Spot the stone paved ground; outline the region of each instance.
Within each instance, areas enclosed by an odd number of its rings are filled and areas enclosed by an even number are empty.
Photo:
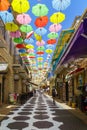
[[[53,104],[51,99],[48,97],[44,95],[37,93],[37,95],[36,95],[29,100],[24,104],[20,106],[18,106],[12,110],[10,112],[4,119],[4,120],[1,121],[0,126],[0,130],[87,130],[87,125],[83,123],[80,119],[75,116],[70,112],[68,110],[63,108],[60,104],[56,102],[56,105]]]

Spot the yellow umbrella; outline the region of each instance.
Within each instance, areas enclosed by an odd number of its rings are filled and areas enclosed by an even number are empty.
[[[30,7],[30,5],[28,1],[29,0],[13,0],[11,4],[14,11],[15,11],[19,13],[23,13],[28,11]]]
[[[25,46],[27,47],[25,48],[29,49],[33,49],[35,47],[33,45],[29,44]]]
[[[54,51],[52,49],[46,49],[46,53],[50,54]]]
[[[37,41],[41,41],[42,39],[43,38],[39,35],[35,33],[34,34],[34,35]]]
[[[6,30],[13,32],[17,31],[18,30],[18,26],[14,23],[12,22],[8,22],[10,23],[6,23],[5,26]]]
[[[61,23],[63,20],[64,22],[65,16],[63,13],[60,12],[56,12],[58,13],[53,13],[55,14],[51,15],[50,20],[52,23]]]
[[[43,57],[38,57],[37,60],[43,60]]]
[[[23,57],[23,56],[27,56],[27,54],[25,53],[21,53],[20,56]]]

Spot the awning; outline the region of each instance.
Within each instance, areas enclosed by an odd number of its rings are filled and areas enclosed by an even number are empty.
[[[0,63],[0,75],[2,73],[6,73],[8,68],[8,64],[6,63]]]
[[[75,74],[84,70],[84,68],[78,68],[76,69],[70,73],[68,74],[70,75]]]

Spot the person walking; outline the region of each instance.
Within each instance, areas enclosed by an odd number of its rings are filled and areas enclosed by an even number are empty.
[[[53,103],[55,106],[55,98],[57,93],[55,88],[53,86],[52,93]]]

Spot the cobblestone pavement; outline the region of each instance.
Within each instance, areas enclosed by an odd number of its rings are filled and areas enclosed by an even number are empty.
[[[24,104],[20,106],[18,106],[12,110],[10,112],[4,119],[4,120],[1,121],[0,126],[0,130],[87,130],[87,125],[83,123],[80,119],[75,116],[70,112],[62,107],[61,106],[57,101],[55,105],[53,104],[51,99],[48,97],[44,95],[38,93],[38,94],[33,97]]]

